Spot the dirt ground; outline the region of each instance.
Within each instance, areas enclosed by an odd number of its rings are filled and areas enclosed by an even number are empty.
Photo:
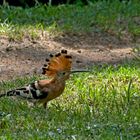
[[[9,40],[9,38],[5,36],[0,36],[0,81],[7,80],[15,79],[15,78],[27,75],[31,75],[35,73],[39,73],[41,70],[42,65],[45,64],[45,60],[49,55],[51,53],[55,53],[61,50],[62,49],[67,49],[70,54],[72,54],[73,58],[73,68],[80,68],[84,69],[94,65],[95,64],[105,63],[109,63],[113,64],[120,63],[125,59],[131,59],[132,57],[132,50],[134,46],[129,40],[120,40],[113,36],[109,34],[105,33],[99,34],[100,33],[80,34],[65,33],[60,35],[56,37],[52,37],[46,34],[42,36],[35,40],[30,39],[29,37],[25,37],[22,41],[17,41]]]

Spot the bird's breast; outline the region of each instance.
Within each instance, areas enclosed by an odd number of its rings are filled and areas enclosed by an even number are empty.
[[[58,97],[63,93],[65,86],[65,84],[55,84],[57,85],[53,85],[51,88],[50,92],[49,92],[47,97],[46,97],[43,102],[45,101],[46,102],[47,102],[54,99]]]

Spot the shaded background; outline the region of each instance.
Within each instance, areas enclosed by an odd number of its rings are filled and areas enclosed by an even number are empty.
[[[68,4],[77,4],[86,5],[91,2],[96,2],[100,0],[1,0],[0,3],[1,4],[8,3],[10,5],[17,6],[21,6],[25,8],[26,7],[30,7],[35,6],[35,5],[40,3],[41,4],[47,4],[47,6],[50,2],[51,5]],[[130,0],[119,0],[117,1],[121,1],[126,2]],[[114,0],[105,0],[110,2]]]

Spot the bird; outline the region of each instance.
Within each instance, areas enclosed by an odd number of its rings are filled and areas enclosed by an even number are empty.
[[[48,77],[34,82],[22,88],[20,88],[14,89],[2,94],[0,94],[0,99],[1,97],[10,96],[15,96],[23,98],[32,103],[35,105],[38,103],[43,105],[44,108],[48,108],[47,107],[48,102],[60,96],[63,92],[65,88],[66,81],[71,77],[69,76],[73,73],[80,72],[90,72],[87,70],[72,70],[72,55],[68,55],[67,50],[62,49],[59,53],[54,54],[56,55],[50,54],[50,59],[46,58],[46,60],[47,64],[44,64],[42,68],[42,74]]]

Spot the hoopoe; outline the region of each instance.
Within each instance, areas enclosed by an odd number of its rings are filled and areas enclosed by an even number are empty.
[[[69,79],[70,74],[77,72],[88,72],[85,70],[71,70],[72,64],[72,56],[67,54],[67,50],[61,50],[61,52],[56,54],[54,57],[51,53],[50,58],[51,59],[46,59],[47,63],[46,65],[45,63],[42,69],[42,74],[48,76],[46,77],[50,77],[50,79],[40,80],[34,82],[23,88],[21,88],[9,91],[8,92],[4,94],[0,94],[0,97],[9,96],[18,96],[26,99],[29,101],[33,102],[34,104],[39,103],[43,104],[43,107],[46,108],[49,101],[56,98],[62,94],[64,90],[65,86],[66,80]]]

